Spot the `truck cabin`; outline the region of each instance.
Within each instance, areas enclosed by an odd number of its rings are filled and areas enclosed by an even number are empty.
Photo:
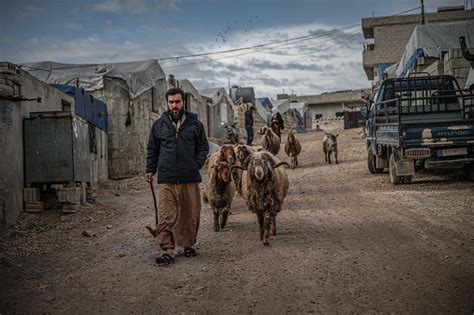
[[[384,81],[379,90],[374,101],[377,112],[376,116],[383,116],[393,122],[395,117],[398,122],[398,114],[401,122],[412,123],[431,122],[451,120],[462,120],[464,116],[460,101],[459,87],[456,80],[450,76],[426,76],[422,77],[396,78]]]

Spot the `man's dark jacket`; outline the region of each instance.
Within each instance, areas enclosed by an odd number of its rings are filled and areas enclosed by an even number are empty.
[[[253,125],[253,114],[251,110],[246,110],[245,113],[244,120],[246,128],[247,127],[252,127]]]
[[[158,173],[157,179],[159,183],[171,183],[176,184],[198,182],[202,181],[199,170],[204,164],[209,150],[209,145],[205,133],[203,124],[197,119],[197,115],[189,112],[185,112],[186,118],[178,131],[172,123],[169,112],[165,112],[153,125],[150,135],[147,150],[147,161],[146,172]]]

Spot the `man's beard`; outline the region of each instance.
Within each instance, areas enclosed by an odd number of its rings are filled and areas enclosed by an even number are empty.
[[[181,119],[181,118],[184,113],[184,109],[180,109],[182,110],[169,110],[170,115],[173,121],[175,121],[175,122]]]

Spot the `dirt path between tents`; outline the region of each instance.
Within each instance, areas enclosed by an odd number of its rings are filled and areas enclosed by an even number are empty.
[[[118,181],[108,181],[99,189],[97,202],[82,209],[75,215],[61,216],[57,211],[40,215],[22,214],[17,225],[0,237],[0,310],[1,314],[18,313],[100,312],[139,313],[163,312],[170,313],[348,313],[387,312],[410,313],[473,313],[474,306],[474,185],[459,174],[418,174],[410,185],[391,186],[387,174],[370,175],[366,167],[364,142],[357,129],[339,131],[339,164],[325,165],[321,149],[322,132],[313,132],[297,135],[304,145],[299,169],[287,171],[290,178],[290,190],[282,211],[277,218],[279,234],[270,238],[271,246],[264,247],[258,237],[256,217],[247,210],[241,197],[235,196],[232,216],[225,230],[217,233],[213,232],[211,209],[204,204],[198,246],[201,254],[193,259],[178,255],[176,265],[158,268],[154,260],[158,252],[153,240],[143,226],[154,222],[153,205],[148,186],[141,177]],[[94,237],[82,236],[83,230],[88,230]]]

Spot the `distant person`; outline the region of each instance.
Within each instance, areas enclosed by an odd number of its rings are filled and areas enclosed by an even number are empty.
[[[282,117],[280,113],[279,112],[278,108],[274,107],[273,106],[272,111],[271,128],[274,133],[277,134],[281,141],[281,130],[284,129],[284,122]]]
[[[253,105],[249,105],[251,106],[248,106],[246,111],[245,112],[245,127],[247,134],[247,145],[252,145],[253,139],[253,112],[254,108]]]
[[[201,206],[201,197],[198,183],[202,181],[199,170],[204,164],[209,150],[209,146],[204,127],[195,114],[184,110],[184,91],[179,88],[171,88],[165,94],[168,110],[163,113],[159,119],[154,122],[149,138],[147,149],[147,161],[145,178],[147,182],[152,182],[154,174],[157,173],[160,215],[159,222],[154,232],[159,246],[165,253],[155,260],[161,266],[171,264],[175,262],[174,250],[176,246],[183,247],[185,256],[190,257],[196,256],[195,244],[199,226]]]

